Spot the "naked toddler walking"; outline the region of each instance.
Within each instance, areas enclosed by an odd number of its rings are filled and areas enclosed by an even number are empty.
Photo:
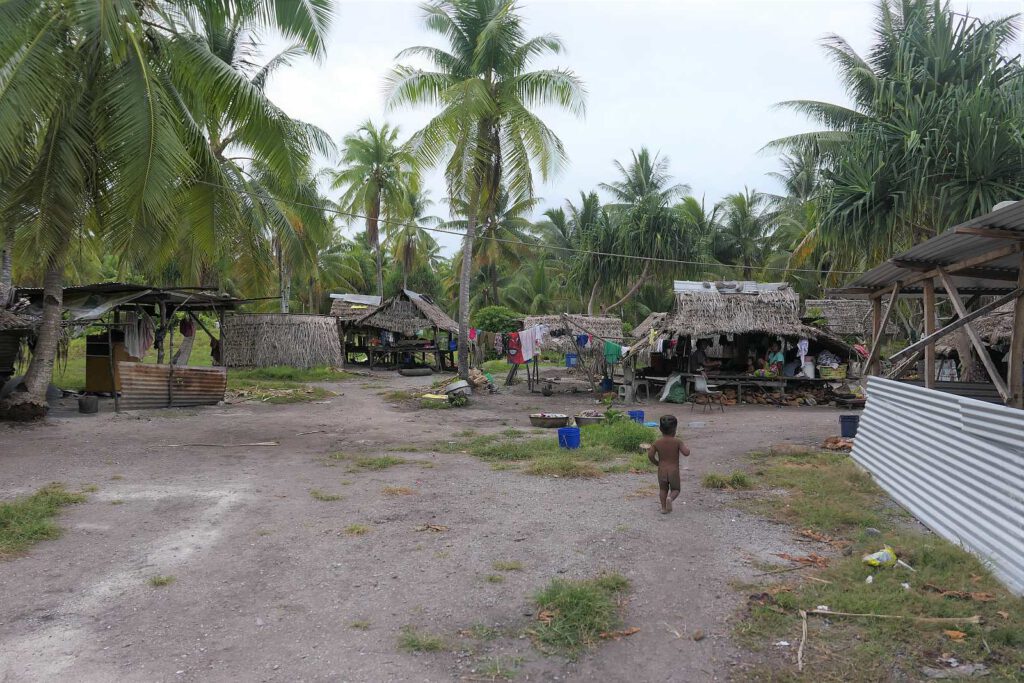
[[[658,467],[659,494],[662,514],[672,512],[672,503],[680,493],[680,456],[688,457],[690,453],[689,449],[676,435],[678,422],[675,416],[665,415],[660,418],[659,426],[662,436],[653,443],[648,451],[649,460]]]

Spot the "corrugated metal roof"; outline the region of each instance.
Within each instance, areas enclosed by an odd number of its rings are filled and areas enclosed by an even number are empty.
[[[1002,246],[1024,243],[1024,201],[1017,201],[1011,205],[978,217],[954,227],[910,249],[861,275],[843,287],[834,291],[845,296],[865,296],[865,289],[876,290],[890,288],[896,282],[913,278],[926,267],[932,268],[946,266],[988,253]],[[981,266],[952,275],[952,281],[961,294],[1004,294],[1016,290],[1016,275],[1020,266],[1020,253],[1016,252],[985,263]],[[966,234],[957,230],[973,228],[998,230],[1007,232],[1006,238]],[[900,290],[905,294],[919,294],[923,291],[920,283]],[[908,266],[917,263],[918,269]]]
[[[870,472],[880,486],[934,532],[980,556],[1012,591],[1024,596],[1024,501],[1019,484],[1024,473],[1024,411],[874,377],[869,379],[867,407],[860,422],[852,457]]]
[[[749,281],[674,281],[674,293],[681,293],[715,289],[722,294],[757,294],[763,292],[774,292],[789,289],[790,285],[784,282],[768,283]]]
[[[354,304],[361,305],[365,305],[380,306],[381,302],[381,297],[376,295],[369,295],[346,293],[331,293],[330,298],[343,301]]]

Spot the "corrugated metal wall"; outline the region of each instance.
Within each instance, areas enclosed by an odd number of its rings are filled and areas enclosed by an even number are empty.
[[[199,367],[127,362],[118,362],[121,384],[120,409],[127,410],[169,407],[182,407],[215,404],[223,399],[226,387],[226,369],[222,367]]]
[[[853,453],[855,460],[872,473],[879,485],[934,532],[982,557],[1014,592],[1024,596],[1024,411],[1013,409],[880,378],[869,379],[867,407],[861,419]]]

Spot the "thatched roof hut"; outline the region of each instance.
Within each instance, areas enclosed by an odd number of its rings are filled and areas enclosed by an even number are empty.
[[[632,330],[632,336],[637,339],[640,339],[647,336],[652,329],[659,333],[662,328],[664,321],[668,313],[653,312]]]
[[[223,347],[223,364],[227,367],[265,367],[278,365],[301,368],[324,366],[337,367],[341,365],[341,349],[336,320],[332,316],[274,313],[270,314],[232,314],[225,317],[222,337]]]
[[[807,299],[804,304],[803,318],[821,318],[824,322],[824,328],[833,334],[846,337],[855,337],[862,340],[872,338],[872,321],[871,302],[867,300],[835,299]],[[885,334],[897,334],[897,328],[891,320],[887,323]]]
[[[38,326],[40,321],[40,317],[26,313],[0,308],[0,332],[9,331],[30,332],[35,330]]]
[[[748,334],[753,333],[790,338],[805,337],[846,352],[850,350],[849,346],[830,332],[804,324],[799,317],[799,295],[786,283],[675,281],[675,309],[666,316],[662,324],[666,331],[675,335],[704,338],[725,334]]]
[[[985,344],[992,346],[1007,344],[1011,341],[1013,329],[1014,303],[1010,302],[973,321],[971,325]],[[954,334],[943,338],[936,343],[936,350],[940,355],[948,356],[957,351]]]
[[[563,352],[575,352],[576,348],[572,340],[574,336],[585,334],[595,335],[603,340],[623,342],[623,324],[620,318],[612,316],[594,316],[582,314],[554,314],[546,315],[526,316],[523,322],[523,328],[527,329],[537,325],[547,325],[548,332],[542,345],[542,350],[551,350]]]
[[[341,324],[350,324],[378,310],[381,305],[381,297],[376,295],[368,295],[344,293],[340,294],[331,294],[332,303],[330,315],[336,317]]]
[[[407,290],[402,290],[399,294],[387,300],[375,311],[364,316],[358,320],[358,325],[377,328],[410,336],[424,329],[435,328],[457,334],[459,325],[441,309],[430,297]]]

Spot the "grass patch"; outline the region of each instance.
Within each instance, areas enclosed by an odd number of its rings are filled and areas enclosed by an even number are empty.
[[[344,381],[357,376],[344,371],[328,367],[298,368],[283,366],[274,366],[263,368],[237,369],[229,369],[229,387],[231,380],[262,381],[281,381],[301,383],[310,382],[335,381]]]
[[[848,456],[825,453],[810,453],[801,455],[771,456],[753,455],[756,466],[754,474],[759,483],[768,488],[786,490],[789,495],[779,496],[766,496],[753,503],[755,509],[774,518],[830,535],[853,534],[866,527],[885,528],[891,526],[891,517],[906,515],[893,506],[886,506],[887,498],[868,473],[860,470]]]
[[[122,505],[126,502],[122,499],[114,499],[110,501],[110,505]]]
[[[510,680],[515,677],[523,661],[521,657],[507,656],[503,656],[499,655],[478,661],[475,665],[474,671],[477,676],[485,680],[497,681],[500,680]]]
[[[419,394],[417,392],[405,390],[391,390],[380,393],[380,395],[386,400],[395,402],[412,400],[417,398]]]
[[[112,481],[117,481],[122,480],[124,479],[123,475],[115,474],[110,477],[111,482]]]
[[[157,575],[149,578],[148,581],[149,585],[155,587],[164,587],[170,585],[176,580],[174,576],[166,575]]]
[[[497,571],[503,571],[507,572],[514,571],[520,571],[524,568],[522,562],[518,561],[511,561],[507,560],[503,561],[499,560],[492,563],[492,568]]]
[[[485,577],[485,579],[488,583],[497,584],[503,583],[505,580],[505,576],[498,574],[490,574]]]
[[[741,472],[734,472],[729,475],[714,473],[709,473],[704,476],[702,480],[702,484],[704,488],[716,489],[739,490],[746,490],[753,487],[753,483],[749,476]]]
[[[407,461],[401,458],[394,456],[379,456],[377,457],[358,457],[353,462],[354,467],[365,470],[370,470],[375,471],[384,470],[394,466],[406,463]]]
[[[382,488],[382,494],[388,496],[404,496],[415,495],[416,491],[412,488],[401,486],[387,486]]]
[[[482,624],[475,624],[459,634],[478,640],[489,641],[497,639],[500,634],[499,629]]]
[[[603,475],[602,470],[587,462],[579,460],[571,454],[557,454],[544,456],[534,460],[525,468],[525,472],[532,475],[572,478],[596,478]]]
[[[435,410],[445,410],[454,408],[456,406],[447,400],[435,399],[421,398],[419,402],[419,407],[422,409]]]
[[[320,489],[311,489],[310,492],[311,497],[315,500],[323,502],[331,502],[338,501],[342,499],[341,495],[327,493]]]
[[[364,535],[370,532],[371,528],[362,524],[351,524],[344,528],[344,533],[353,536],[359,536]]]
[[[540,624],[529,632],[539,649],[560,653],[573,660],[585,649],[594,644],[601,633],[615,630],[621,625],[619,598],[629,587],[629,581],[620,574],[612,573],[595,579],[579,581],[556,579],[534,597],[539,611]]]
[[[412,652],[436,652],[445,650],[449,647],[447,641],[441,637],[415,628],[411,626],[406,626],[402,628],[398,641],[399,648],[405,651]]]
[[[976,557],[930,533],[921,533],[905,525],[889,499],[847,457],[825,454],[753,456],[758,466],[755,476],[759,483],[787,491],[785,496],[767,496],[753,504],[762,512],[797,525],[851,541],[851,555],[834,555],[828,568],[810,575],[831,583],[788,581],[786,585],[750,587],[750,593],[774,593],[768,604],[752,603],[735,631],[747,647],[768,651],[777,640],[799,641],[801,628],[798,610],[827,605],[831,611],[930,617],[965,617],[981,614],[984,623],[959,625],[915,623],[897,620],[833,618],[829,627],[818,617],[810,617],[804,665],[820,680],[918,680],[921,666],[942,667],[935,662],[939,653],[948,653],[962,662],[985,663],[991,680],[1018,680],[1024,667],[1024,601],[1011,595]],[[861,557],[887,544],[895,548],[899,557],[917,569],[916,574],[900,568],[871,570],[862,563]],[[944,596],[925,585],[947,590],[989,594],[986,600],[963,600]],[[766,680],[795,675],[789,657],[767,673]],[[942,631],[954,628],[967,634],[962,640],[952,640]],[[868,525],[883,531],[881,538],[863,533]],[[865,578],[873,573],[873,583],[865,584]]]
[[[365,631],[369,630],[371,626],[371,622],[367,620],[357,620],[350,623],[349,627],[355,630]]]
[[[0,557],[19,552],[40,541],[60,537],[61,529],[52,521],[62,507],[82,502],[87,498],[84,494],[67,492],[60,483],[51,483],[31,495],[0,503]]]
[[[94,493],[98,491],[99,487],[94,484],[87,484],[79,488],[82,493]]]

